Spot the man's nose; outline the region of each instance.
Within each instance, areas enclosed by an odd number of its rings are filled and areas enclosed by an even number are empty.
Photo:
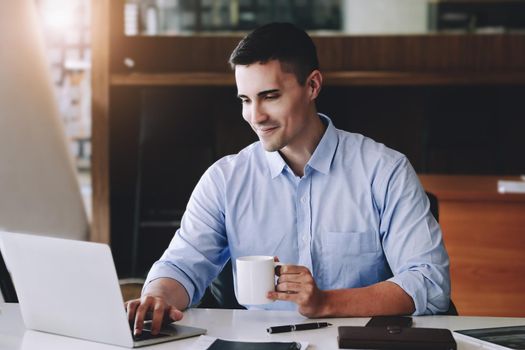
[[[264,109],[259,103],[254,103],[252,104],[251,113],[251,120],[252,124],[258,124],[262,123],[268,119],[268,117]]]

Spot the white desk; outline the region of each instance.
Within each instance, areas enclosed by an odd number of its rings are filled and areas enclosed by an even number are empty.
[[[222,310],[202,309],[192,309],[185,312],[184,319],[179,323],[206,328],[209,336],[246,341],[306,341],[310,343],[309,349],[338,349],[336,338],[337,334],[337,326],[346,325],[363,326],[369,318],[349,318],[327,319],[323,320],[334,324],[333,327],[315,330],[269,335],[265,329],[271,326],[304,322],[308,320],[296,312],[270,311]],[[0,350],[22,349],[27,350],[71,350],[115,350],[124,348],[113,346],[32,331],[25,330],[19,312],[17,304],[0,304]],[[446,316],[423,316],[414,318],[414,327],[429,327],[455,329],[461,329],[516,325],[525,325],[525,318],[468,317]],[[197,338],[190,338],[183,340],[156,345],[142,349],[172,350],[183,349],[190,349]],[[480,349],[475,346],[458,340],[458,350]]]

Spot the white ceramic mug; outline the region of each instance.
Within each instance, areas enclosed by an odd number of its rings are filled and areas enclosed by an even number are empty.
[[[275,267],[283,264],[279,262],[275,262],[273,256],[245,256],[236,259],[236,268],[237,298],[239,303],[243,305],[259,305],[273,302],[273,300],[267,298],[267,292],[275,290]]]

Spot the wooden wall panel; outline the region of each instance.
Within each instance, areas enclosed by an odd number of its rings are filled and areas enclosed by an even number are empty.
[[[109,37],[109,0],[92,1],[92,62],[93,66],[92,73],[92,151],[91,168],[93,197],[92,206],[93,219],[91,229],[90,240],[98,242],[109,243],[110,239],[109,226],[110,228],[109,179],[109,91],[110,87],[109,82],[109,48],[110,44]]]
[[[499,195],[496,190],[497,176],[451,176],[419,175],[426,190],[435,193],[439,200],[440,219],[446,247],[450,256],[450,265],[452,285],[452,297],[460,315],[499,316],[525,317],[525,306],[523,302],[525,294],[525,195]]]
[[[332,41],[336,41],[343,47],[338,54],[343,55],[339,65],[330,66],[328,63],[325,68],[329,70],[398,71],[435,72],[503,71],[525,70],[525,35],[472,35],[440,34],[438,35],[384,36],[345,36],[341,38],[316,38],[316,42],[327,41],[319,46],[330,46]],[[331,52],[320,50],[321,62],[332,62],[328,57]]]
[[[382,36],[313,36],[323,71],[370,71],[452,73],[481,72],[502,72],[525,71],[525,35],[463,35],[441,34],[440,35]],[[114,73],[121,73],[130,71],[145,72],[230,72],[227,61],[232,51],[242,37],[242,34],[232,34],[227,36],[213,35],[201,35],[170,37],[126,37],[122,35],[118,38],[118,45],[113,45],[111,68]],[[126,57],[132,58],[136,65],[131,71],[122,63]]]

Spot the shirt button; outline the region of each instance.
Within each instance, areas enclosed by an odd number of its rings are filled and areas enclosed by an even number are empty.
[[[305,196],[301,198],[301,202],[304,203],[308,202],[307,201],[307,197]]]
[[[307,235],[303,235],[303,241],[306,242],[308,241],[308,236]]]

